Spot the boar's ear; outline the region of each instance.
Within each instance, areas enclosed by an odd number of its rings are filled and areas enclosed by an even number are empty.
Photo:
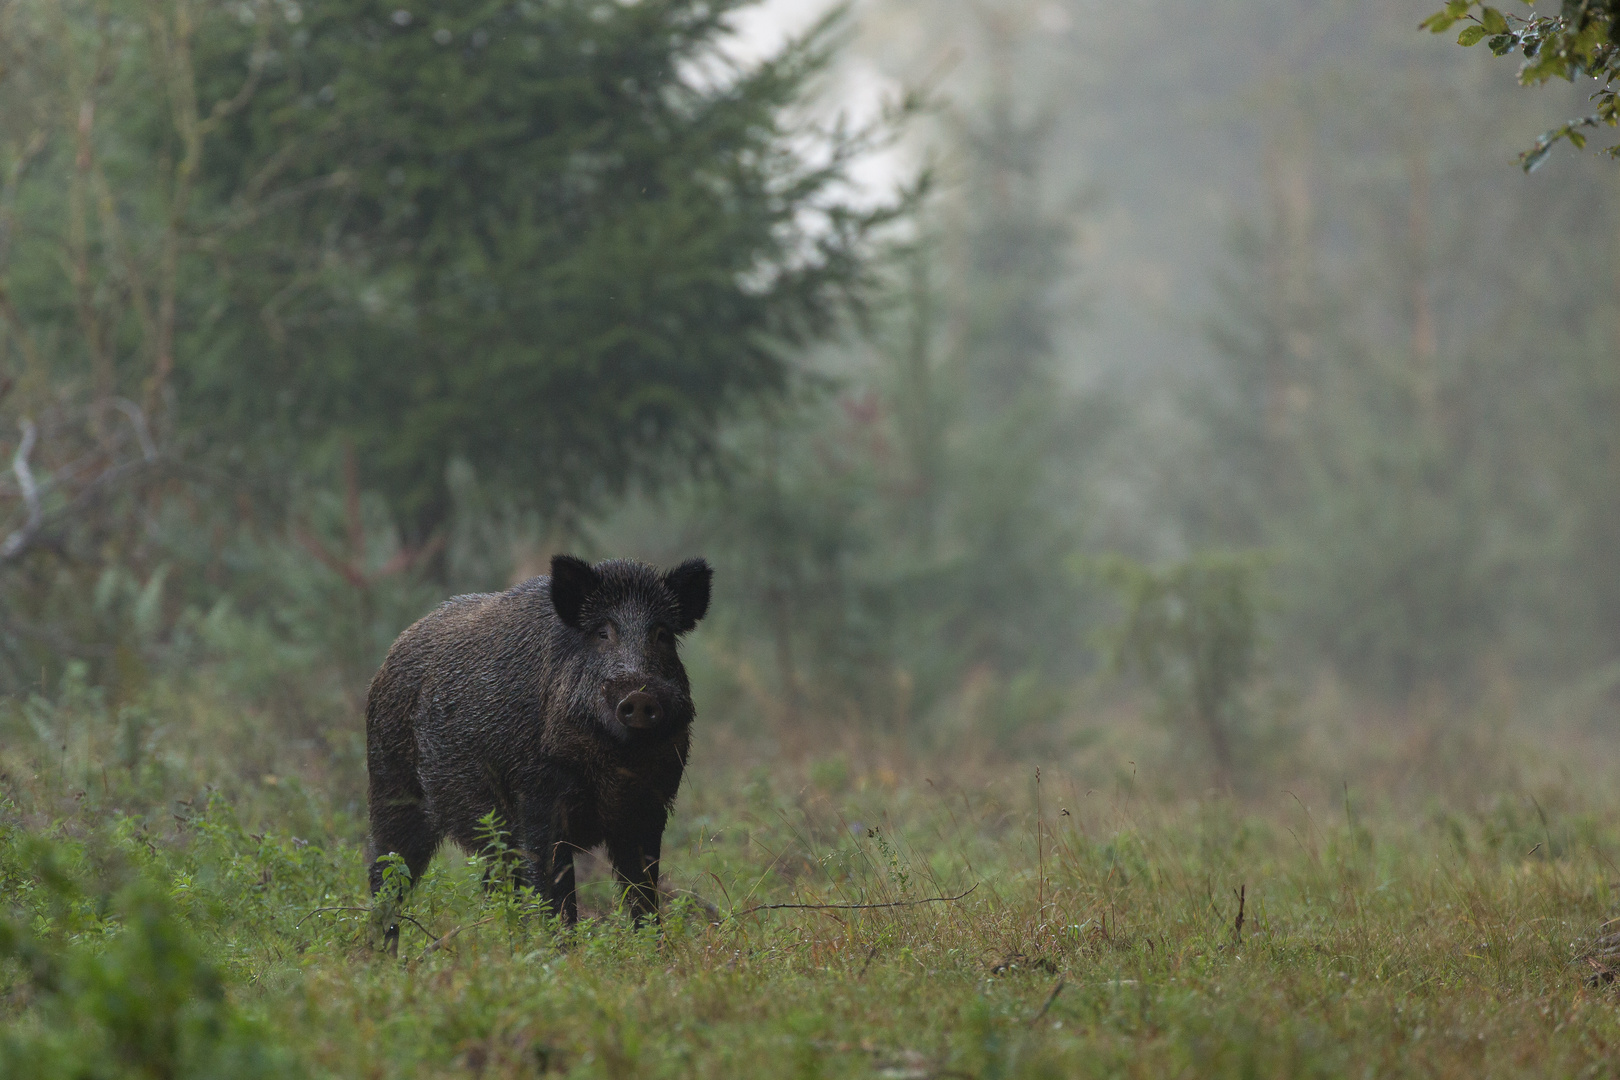
[[[685,561],[666,575],[664,580],[666,586],[676,598],[679,610],[677,628],[682,633],[690,631],[705,614],[709,605],[712,570],[705,560],[699,558]]]
[[[563,623],[576,629],[580,627],[581,612],[587,600],[600,586],[600,579],[592,567],[581,559],[566,555],[556,555],[551,562],[550,595],[554,609]]]

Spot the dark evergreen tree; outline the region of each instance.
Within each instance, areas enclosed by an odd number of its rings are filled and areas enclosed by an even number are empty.
[[[845,199],[845,168],[873,133],[819,128],[795,114],[835,38],[829,22],[757,66],[735,66],[724,53],[731,18],[748,0],[657,0],[628,4],[575,0],[456,0],[415,9],[380,0],[318,0],[300,7],[265,5],[218,11],[199,36],[199,81],[220,99],[249,56],[257,82],[203,162],[201,184],[222,213],[245,212],[254,219],[209,253],[222,311],[209,341],[181,364],[181,423],[207,445],[304,465],[342,439],[353,444],[367,485],[383,489],[420,537],[439,527],[449,509],[444,470],[454,457],[467,460],[487,487],[566,519],[643,479],[670,476],[711,459],[717,425],[743,402],[784,389],[791,350],[826,334],[862,283],[864,238],[891,210],[854,210]],[[253,20],[274,21],[267,45],[248,46]]]

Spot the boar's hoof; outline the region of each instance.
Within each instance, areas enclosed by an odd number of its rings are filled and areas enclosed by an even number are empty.
[[[656,698],[652,695],[643,691],[636,691],[625,696],[618,704],[616,714],[619,721],[629,728],[636,729],[650,728],[659,724],[662,719],[662,710]]]

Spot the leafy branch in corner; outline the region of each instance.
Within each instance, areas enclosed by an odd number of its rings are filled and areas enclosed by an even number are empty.
[[[1444,8],[1425,19],[1420,26],[1436,34],[1446,32],[1458,23],[1466,23],[1456,40],[1466,48],[1484,42],[1497,57],[1517,52],[1523,56],[1518,79],[1525,86],[1539,86],[1556,77],[1570,83],[1579,78],[1591,78],[1600,84],[1591,97],[1595,111],[1544,132],[1518,159],[1526,173],[1538,168],[1556,143],[1566,140],[1578,149],[1586,147],[1587,137],[1582,129],[1620,126],[1620,90],[1615,83],[1620,73],[1620,0],[1563,0],[1559,15],[1521,15],[1505,12],[1476,0],[1450,0]],[[1620,157],[1620,143],[1604,151],[1611,157]]]

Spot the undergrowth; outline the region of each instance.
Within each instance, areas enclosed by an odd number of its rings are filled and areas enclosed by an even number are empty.
[[[666,837],[666,911],[660,927],[633,927],[599,869],[582,893],[587,919],[566,930],[509,883],[497,828],[486,852],[443,851],[401,902],[398,958],[380,948],[366,889],[353,777],[334,771],[323,780],[222,769],[242,719],[174,699],[115,711],[81,685],[52,697],[0,705],[1,1075],[11,1077],[889,1076],[1570,1076],[1620,1073],[1620,1003],[1596,938],[1616,911],[1620,805],[1610,786],[1565,779],[1494,781],[1463,798],[1345,782],[1338,793],[1258,782],[1241,798],[1151,785],[1125,774],[1089,787],[1084,772],[939,762],[909,770],[875,756],[792,764],[697,763]],[[172,717],[213,716],[215,737]]]

